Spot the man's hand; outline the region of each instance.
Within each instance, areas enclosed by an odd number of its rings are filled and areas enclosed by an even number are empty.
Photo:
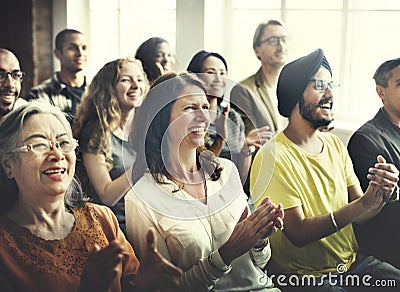
[[[378,155],[377,162],[374,166],[369,169],[369,173],[367,177],[370,181],[369,186],[364,196],[368,203],[375,207],[379,207],[382,203],[389,199],[391,195],[395,189],[398,183],[399,177],[399,171],[393,164],[387,163],[383,156]]]

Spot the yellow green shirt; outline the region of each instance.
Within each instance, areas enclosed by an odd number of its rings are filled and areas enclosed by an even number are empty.
[[[353,169],[352,163],[346,149],[337,136],[329,133],[317,133],[323,144],[323,151],[318,154],[309,154],[288,139],[281,131],[257,153],[252,166],[250,177],[250,189],[252,198],[256,207],[268,195],[274,203],[282,203],[285,209],[301,206],[306,217],[312,217],[332,212],[348,204],[348,187],[359,183]],[[355,260],[358,246],[351,223],[333,234],[300,248],[292,244],[283,232],[279,231],[270,237],[272,253],[271,264],[271,271],[276,274],[292,274],[320,276],[329,272],[336,272],[339,264],[349,267]]]

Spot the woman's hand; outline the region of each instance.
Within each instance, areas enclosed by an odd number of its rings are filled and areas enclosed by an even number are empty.
[[[160,76],[165,74],[166,73],[164,69],[164,68],[160,62],[155,62],[154,65],[153,69],[155,74],[157,74],[157,76]]]
[[[242,255],[255,245],[261,239],[263,239],[275,232],[277,228],[283,228],[283,219],[284,213],[281,205],[277,206],[270,201],[269,198],[265,198],[257,209],[251,215],[247,217],[248,213],[248,207],[245,208],[229,239],[219,248],[219,252],[224,262],[228,265],[236,258]]]
[[[225,141],[228,139],[228,131],[227,127],[228,119],[228,115],[230,108],[230,104],[228,103],[221,113],[216,113],[217,116],[214,122],[214,126],[215,124],[217,134]]]
[[[251,130],[247,135],[245,140],[245,144],[247,144],[247,147],[254,146],[257,148],[259,148],[273,137],[273,133],[268,126],[264,126],[266,127],[263,127]]]
[[[93,249],[89,255],[88,260],[84,268],[82,273],[80,286],[78,291],[81,292],[104,291],[108,291],[118,273],[118,268],[120,268],[123,255],[124,247],[116,240],[111,242],[108,246],[100,250],[99,246],[95,245]]]
[[[180,277],[183,273],[181,269],[175,266],[164,258],[157,250],[157,242],[154,228],[150,228],[147,234],[147,244],[145,253],[142,259],[135,283],[136,291],[157,291],[162,288],[163,291],[176,291],[180,285]]]
[[[210,116],[216,128],[216,137],[212,145],[210,145],[209,150],[213,152],[215,156],[219,156],[225,143],[225,142],[228,138],[228,131],[227,124],[228,118],[227,118],[230,108],[229,102],[228,105],[220,114],[216,109],[210,109]]]

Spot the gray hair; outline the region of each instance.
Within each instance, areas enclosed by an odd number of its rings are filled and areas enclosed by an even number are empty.
[[[391,71],[395,68],[400,65],[400,58],[395,59],[386,61],[379,66],[374,74],[373,78],[375,81],[376,85],[379,85],[383,87],[388,87],[388,80],[392,78],[392,74]]]
[[[59,120],[65,129],[68,136],[72,138],[72,131],[69,123],[64,113],[57,108],[43,102],[37,101],[32,101],[14,110],[5,116],[5,119],[0,124],[0,137],[7,137],[7,139],[0,139],[0,158],[1,160],[6,156],[10,157],[20,164],[20,157],[18,153],[10,152],[10,149],[14,149],[17,145],[18,139],[25,122],[30,116],[41,113],[51,114]],[[8,179],[4,171],[3,167],[1,167],[0,174],[0,181],[1,189],[6,191],[4,193],[6,203],[0,207],[0,214],[9,210],[14,205],[17,200],[18,192],[18,187],[15,181]],[[65,197],[65,206],[74,207],[82,206],[88,199],[83,193],[80,185],[76,178],[74,178],[67,190]]]

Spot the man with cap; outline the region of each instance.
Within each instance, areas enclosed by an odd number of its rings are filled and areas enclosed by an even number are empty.
[[[399,172],[393,164],[387,164],[383,156],[378,156],[375,164],[371,165],[368,176],[370,183],[364,194],[354,172],[352,163],[345,147],[338,137],[330,133],[318,131],[320,127],[329,124],[332,120],[333,91],[332,72],[322,50],[318,49],[310,54],[285,65],[280,74],[277,87],[278,107],[280,114],[290,119],[287,127],[261,149],[256,156],[252,166],[250,191],[255,205],[259,205],[263,198],[268,196],[275,202],[283,204],[285,211],[285,229],[270,237],[272,252],[270,269],[273,275],[293,275],[314,277],[314,281],[299,284],[308,284],[307,291],[312,291],[313,286],[319,290],[323,284],[325,291],[338,291],[339,286],[351,285],[352,281],[338,281],[338,276],[370,275],[375,280],[394,280],[400,285],[400,270],[376,259],[358,254],[358,246],[351,222],[362,223],[377,214],[392,196],[397,184]],[[278,285],[284,286],[288,284],[281,281]]]

